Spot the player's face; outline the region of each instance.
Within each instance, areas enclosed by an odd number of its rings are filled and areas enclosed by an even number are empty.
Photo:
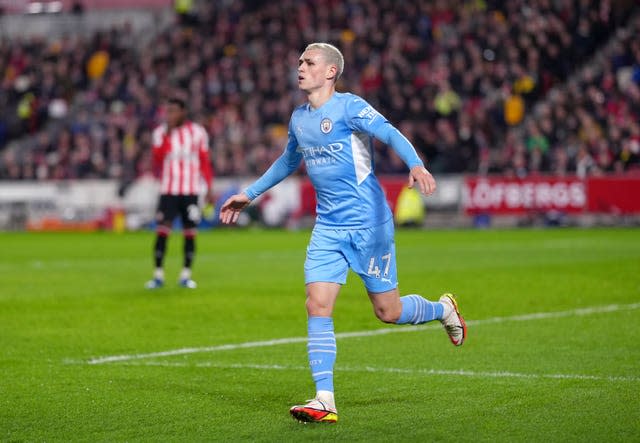
[[[332,82],[335,75],[335,66],[327,64],[321,51],[316,49],[312,49],[304,52],[299,59],[298,72],[298,84],[300,89],[308,93],[312,91],[320,88],[328,82]]]
[[[179,105],[175,103],[169,103],[167,106],[167,123],[169,127],[173,128],[179,126],[184,122],[185,116],[185,110]]]

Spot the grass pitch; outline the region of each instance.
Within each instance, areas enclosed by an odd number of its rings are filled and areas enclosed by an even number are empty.
[[[640,441],[640,229],[479,231],[399,231],[396,238],[401,292],[420,293],[434,300],[444,291],[455,292],[470,329],[463,347],[454,349],[438,323],[420,327],[393,327],[376,321],[360,281],[352,274],[337,303],[335,317],[338,347],[335,382],[340,421],[335,425],[302,425],[290,419],[287,408],[314,395],[306,358],[306,324],[302,268],[309,232],[218,230],[200,234],[194,276],[200,287],[192,292],[175,285],[181,262],[181,237],[174,233],[169,242],[166,288],[152,292],[142,289],[150,275],[153,233],[111,234],[0,234],[0,441],[583,441]]]

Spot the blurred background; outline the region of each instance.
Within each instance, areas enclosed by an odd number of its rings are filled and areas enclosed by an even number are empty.
[[[346,69],[337,89],[362,95],[410,139],[439,183],[437,194],[425,199],[404,188],[407,169],[390,148],[376,143],[376,168],[399,225],[438,227],[640,225],[640,1],[538,0],[491,1],[295,0],[264,1],[248,0],[94,0],[56,1],[0,0],[0,230],[130,230],[151,228],[159,188],[152,174],[150,148],[151,131],[164,119],[163,100],[177,91],[187,95],[190,117],[209,131],[217,201],[249,184],[279,156],[285,144],[289,117],[294,107],[306,99],[297,89],[297,59],[307,43],[324,40],[342,48]],[[258,201],[243,222],[294,228],[309,226],[313,222],[315,197],[303,168]],[[215,207],[206,209],[202,228],[216,226]]]

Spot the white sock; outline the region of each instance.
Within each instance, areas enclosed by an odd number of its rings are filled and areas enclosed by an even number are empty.
[[[333,409],[335,409],[335,404],[334,393],[330,391],[327,391],[321,390],[316,392],[316,398],[324,403],[329,407]]]
[[[186,280],[191,279],[191,269],[189,268],[183,268],[180,275],[180,280]]]
[[[164,280],[164,272],[162,268],[156,268],[154,272],[154,277],[155,279]]]

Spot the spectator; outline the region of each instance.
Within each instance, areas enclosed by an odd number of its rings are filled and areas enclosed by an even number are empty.
[[[125,179],[148,170],[145,153],[149,149],[151,128],[162,119],[158,104],[178,88],[188,90],[194,119],[204,124],[211,136],[214,161],[220,175],[257,174],[282,150],[281,139],[268,129],[287,121],[292,107],[302,99],[296,89],[295,62],[301,41],[340,40],[349,69],[337,87],[360,93],[399,126],[411,128],[411,140],[427,162],[435,164],[441,172],[468,171],[553,171],[557,149],[565,149],[567,160],[561,162],[567,173],[576,172],[578,150],[571,143],[571,134],[577,131],[593,159],[598,146],[619,128],[620,143],[607,145],[617,169],[629,166],[619,158],[639,111],[640,43],[632,37],[640,31],[637,17],[632,19],[601,74],[589,70],[557,91],[551,89],[566,82],[573,66],[594,52],[630,14],[611,13],[610,1],[581,0],[577,2],[540,0],[503,2],[448,1],[386,2],[351,0],[328,8],[323,2],[284,0],[276,3],[200,2],[197,9],[198,20],[187,27],[176,24],[153,38],[145,49],[128,46],[137,40],[126,26],[84,38],[70,35],[53,42],[41,39],[0,40],[0,113],[5,126],[0,142],[41,130],[47,121],[64,118],[74,134],[81,130],[89,140],[89,159],[84,142],[59,148],[60,165],[35,154],[29,158],[37,164],[38,177],[63,178],[76,175]],[[534,102],[547,101],[548,114],[537,123],[539,134],[528,133]],[[29,119],[17,121],[16,106],[32,93]],[[520,138],[516,145],[534,143],[540,153],[514,151],[512,137]],[[100,54],[98,67],[85,63],[94,54]],[[72,103],[83,111],[65,116]],[[270,70],[256,69],[267,60],[271,63]],[[444,118],[451,124],[446,130],[439,121]],[[310,35],[311,22],[318,33]]]

